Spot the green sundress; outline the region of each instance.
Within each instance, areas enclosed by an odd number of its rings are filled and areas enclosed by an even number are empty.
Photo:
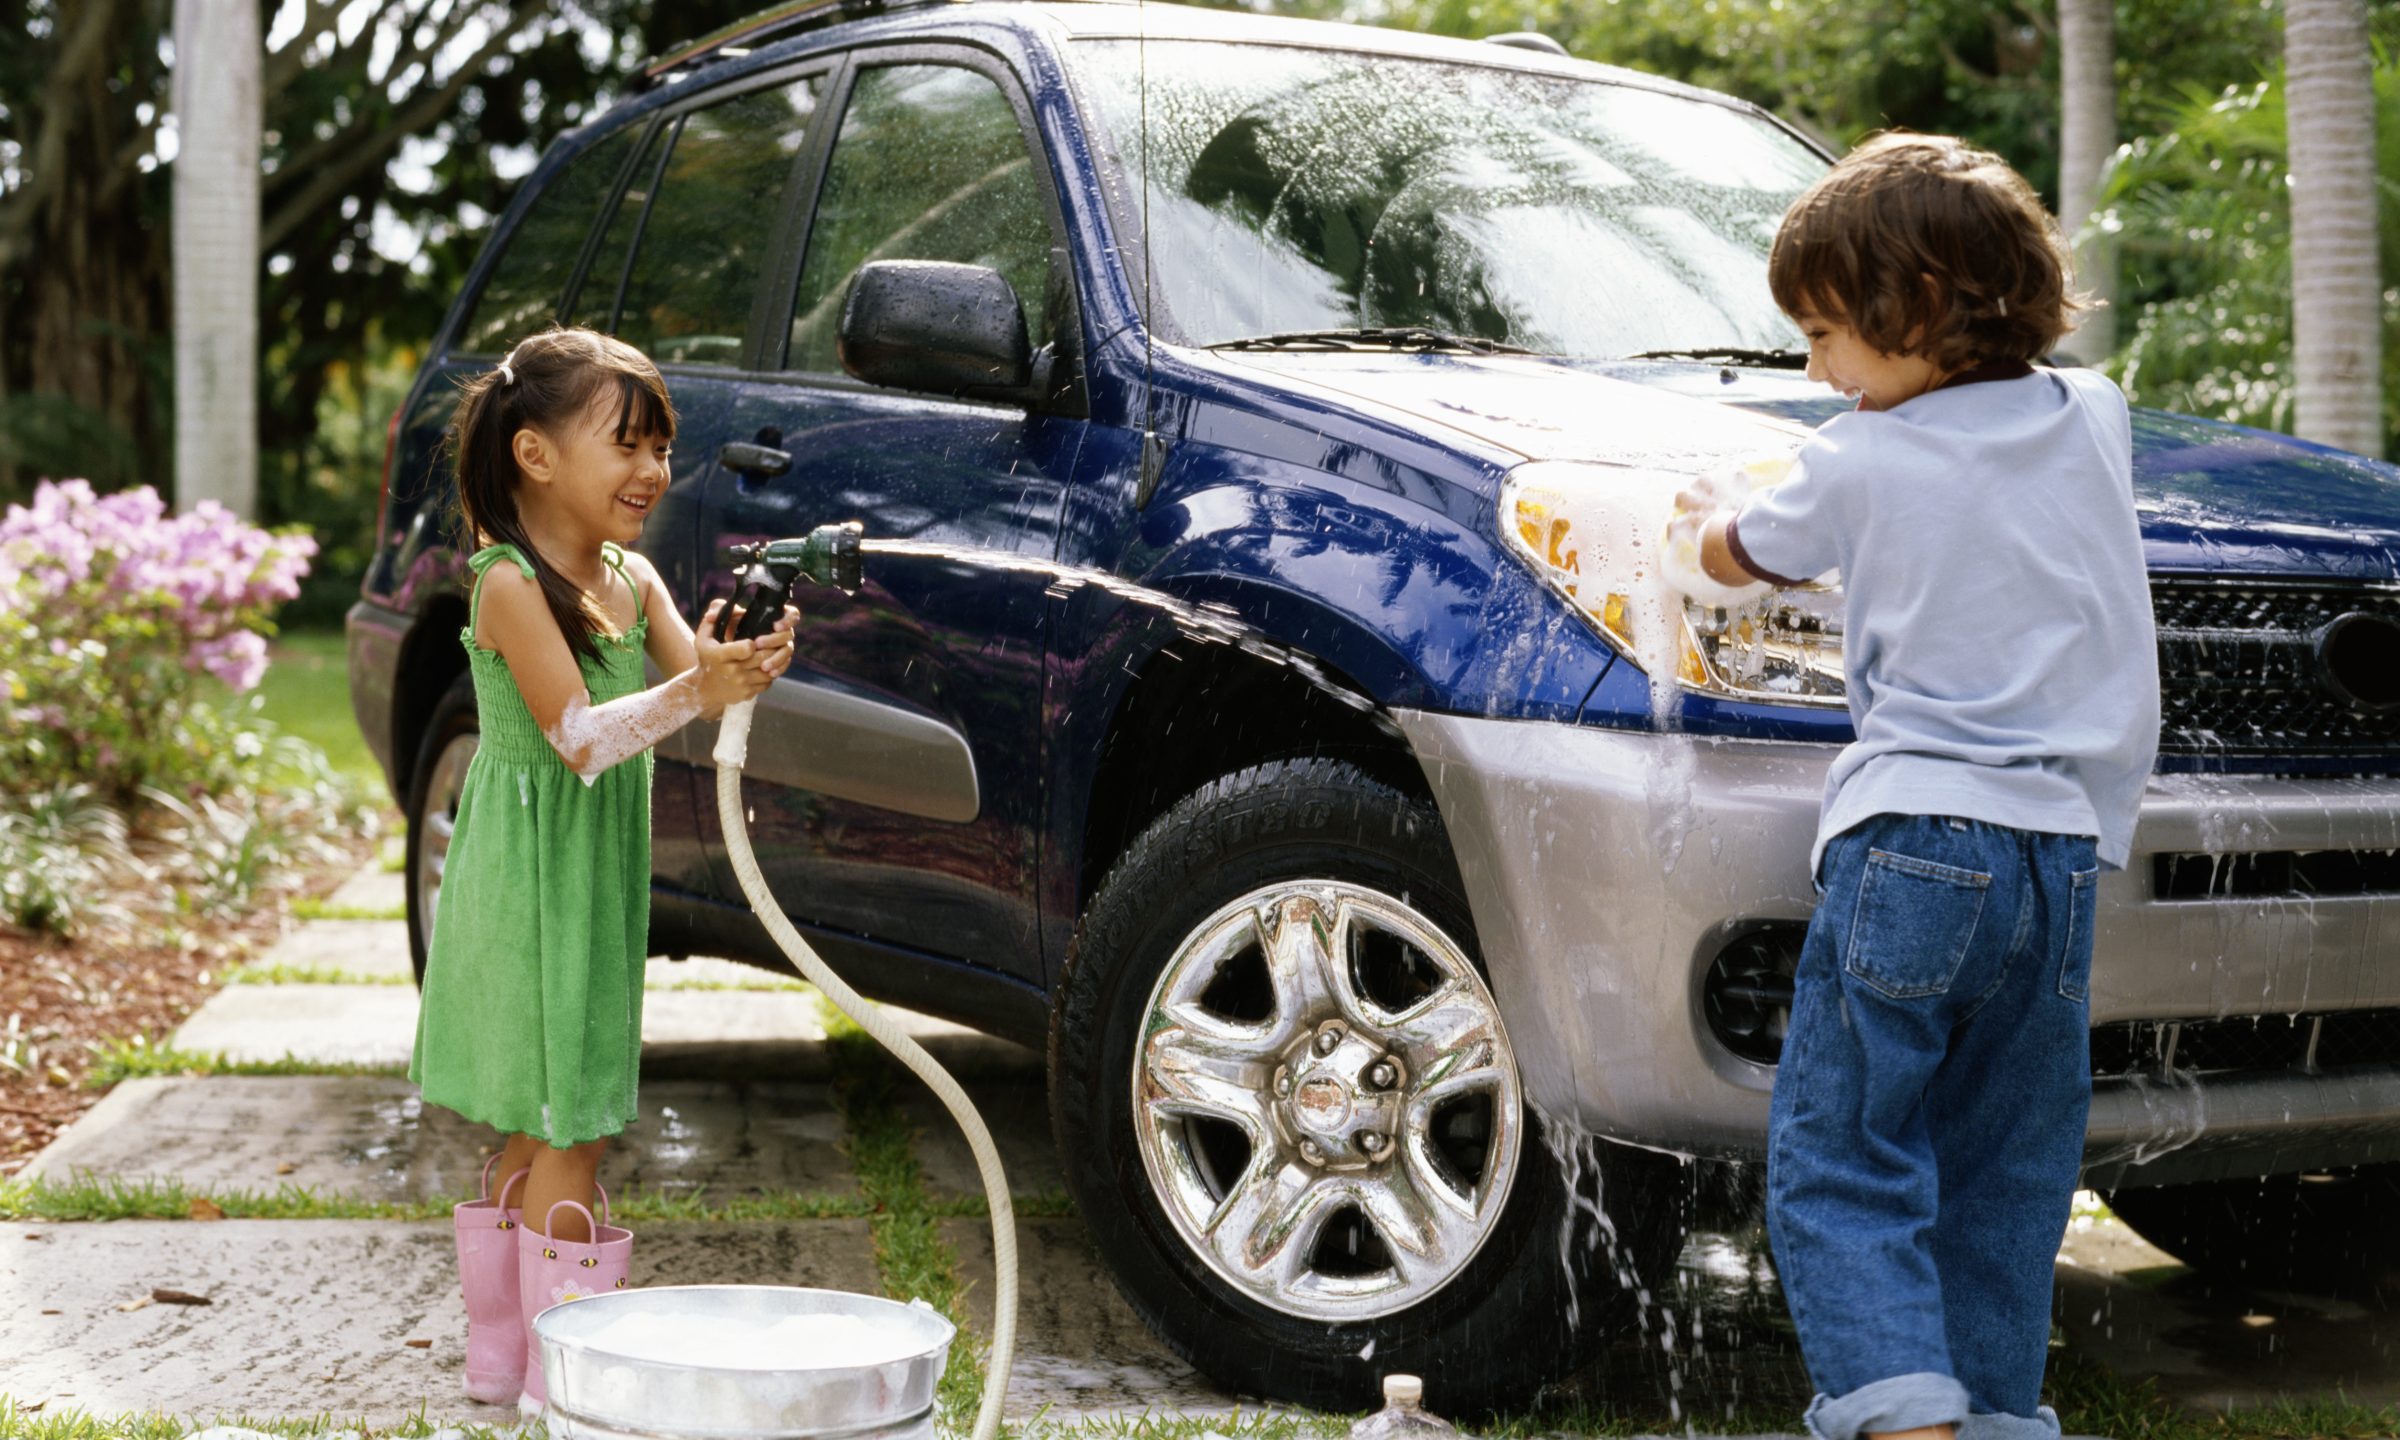
[[[411,1074],[426,1100],[508,1133],[533,1134],[560,1148],[619,1133],[635,1116],[649,903],[652,757],[648,751],[608,769],[589,787],[560,759],[531,716],[503,658],[474,641],[481,580],[491,565],[506,558],[532,578],[532,565],[513,547],[495,544],[470,557],[476,590],[462,639],[468,652],[482,731],[458,802],[429,944]],[[638,610],[635,623],[623,636],[597,636],[598,658],[579,661],[593,706],[642,690],[647,615]],[[623,578],[623,552],[612,543],[603,547],[608,565]]]

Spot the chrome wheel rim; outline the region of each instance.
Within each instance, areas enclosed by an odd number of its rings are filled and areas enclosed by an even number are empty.
[[[1292,1316],[1349,1322],[1402,1311],[1436,1293],[1461,1273],[1491,1233],[1509,1194],[1521,1151],[1523,1104],[1516,1064],[1490,992],[1460,947],[1412,906],[1376,891],[1329,880],[1300,880],[1258,890],[1219,909],[1183,939],[1151,992],[1133,1072],[1134,1130],[1153,1192],[1196,1257],[1236,1291]]]
[[[479,733],[470,731],[451,738],[437,755],[428,785],[425,813],[419,819],[425,830],[417,847],[417,871],[414,877],[420,922],[429,941],[448,853],[455,832],[457,808],[470,762],[478,749]]]

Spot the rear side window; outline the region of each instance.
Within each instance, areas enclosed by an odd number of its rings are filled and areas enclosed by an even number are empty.
[[[457,348],[466,353],[500,355],[525,335],[553,322],[584,243],[615,185],[641,127],[629,125],[583,151],[550,179],[509,237],[499,261],[476,301]]]
[[[764,259],[771,249],[784,190],[815,109],[818,81],[813,78],[754,91],[684,117],[641,221],[615,327],[618,336],[663,363],[733,366],[739,362]],[[610,240],[633,207],[630,195]],[[586,292],[600,281],[598,264]]]
[[[596,246],[581,287],[570,307],[571,323],[596,330],[613,333],[616,308],[627,259],[646,214],[649,198],[656,186],[661,161],[675,131],[672,124],[658,127],[634,164],[622,194]]]
[[[1024,308],[1031,342],[1037,349],[1049,338],[1045,305],[1051,238],[1043,195],[1015,109],[995,82],[977,71],[950,65],[916,64],[867,69],[856,80],[816,206],[792,317],[788,365],[795,369],[827,373],[840,371],[836,348],[841,305],[855,271],[871,261],[910,259],[968,263],[994,268],[1010,282]]]

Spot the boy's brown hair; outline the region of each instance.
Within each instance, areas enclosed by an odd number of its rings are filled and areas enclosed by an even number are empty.
[[[2031,361],[2049,352],[2090,302],[2072,291],[2072,265],[2057,226],[2030,185],[1998,156],[1954,138],[1895,131],[1866,139],[1796,200],[1784,216],[1769,258],[1769,283],[1777,304],[1789,314],[1811,313],[1847,325],[1884,354],[1920,354],[1950,373],[1987,361]]]

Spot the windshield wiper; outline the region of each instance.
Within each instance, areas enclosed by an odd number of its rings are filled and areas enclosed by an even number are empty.
[[[1708,347],[1693,349],[1668,349],[1639,352],[1626,358],[1649,359],[1681,359],[1725,362],[1779,368],[1804,369],[1808,361],[1807,353],[1778,349],[1758,349],[1734,347]]]
[[[1221,350],[1273,349],[1316,347],[1337,349],[1358,346],[1424,351],[1451,350],[1482,354],[1529,354],[1538,353],[1525,347],[1478,337],[1458,335],[1421,326],[1401,326],[1314,330],[1274,333],[1219,342],[1206,348]]]

